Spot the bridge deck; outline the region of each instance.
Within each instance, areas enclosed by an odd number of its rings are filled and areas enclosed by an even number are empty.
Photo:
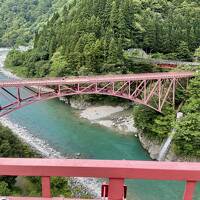
[[[174,65],[179,66],[177,65],[183,66],[187,65],[192,66],[200,66],[200,62],[189,62],[185,61],[169,60],[160,59],[148,58],[140,58],[136,57],[135,56],[134,61],[138,61],[144,63],[144,62],[147,63],[162,65]]]
[[[85,76],[75,77],[57,78],[53,78],[33,79],[13,80],[6,80],[0,81],[0,87],[11,87],[32,86],[41,86],[54,85],[67,84],[88,83],[106,82],[107,80],[108,82],[115,81],[127,81],[132,80],[130,81],[139,80],[151,80],[160,79],[179,78],[192,77],[194,76],[194,72],[168,72],[164,73],[150,73],[136,74],[116,75],[111,75]]]

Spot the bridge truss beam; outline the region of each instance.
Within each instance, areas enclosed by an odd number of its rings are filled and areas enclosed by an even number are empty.
[[[2,100],[0,110],[0,117],[5,115],[9,113],[22,108],[33,103],[50,99],[62,97],[66,96],[87,94],[106,95],[113,96],[126,99],[134,102],[140,104],[147,106],[159,112],[162,112],[163,106],[168,103],[174,106],[175,104],[176,90],[178,86],[182,89],[185,89],[187,85],[188,79],[192,77],[192,73],[187,76],[168,76],[168,73],[163,73],[167,76],[157,76],[157,78],[151,75],[147,76],[143,74],[144,75],[138,75],[142,78],[132,78],[137,76],[136,75],[132,76],[128,75],[121,76],[119,79],[114,76],[116,78],[106,78],[108,77],[103,75],[101,79],[94,78],[89,81],[83,81],[83,77],[75,78],[65,78],[53,80],[42,80],[38,79],[31,82],[30,80],[25,81],[9,82],[0,83],[0,95]]]

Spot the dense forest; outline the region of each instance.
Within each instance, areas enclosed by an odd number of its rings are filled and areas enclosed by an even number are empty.
[[[34,41],[34,48],[26,53],[14,52],[11,53],[9,66],[16,66],[17,72],[29,77],[40,77],[49,75],[52,76],[79,75],[95,73],[125,73],[151,70],[148,67],[134,66],[134,60],[130,59],[126,59],[126,52],[134,48],[140,48],[144,50],[148,53],[162,53],[168,58],[188,60],[192,60],[195,51],[200,45],[200,28],[199,17],[200,5],[199,1],[185,0],[164,0],[160,1],[156,0],[126,0],[122,1],[118,0],[103,0],[99,1],[87,0],[76,0],[63,7],[59,12],[55,12],[45,25],[36,33]]]
[[[4,46],[9,47],[21,45],[28,45],[31,40],[33,39],[35,32],[39,29],[40,25],[44,24],[54,11],[62,7],[62,5],[66,4],[66,0],[30,0],[32,1],[26,0],[0,0],[0,8],[1,12],[0,19],[0,46]]]
[[[23,52],[16,50],[11,51],[8,56],[5,65],[19,75],[29,77],[62,76],[115,73],[126,73],[153,72],[161,69],[157,69],[153,66],[136,62],[134,56],[126,56],[134,49],[141,49],[148,53],[162,58],[192,61],[194,59],[200,59],[200,21],[199,17],[200,9],[200,0],[97,0],[74,0],[52,15],[47,22],[40,27],[35,35],[33,49]],[[200,132],[199,128],[200,116],[200,98],[199,94],[200,82],[199,76],[190,82],[187,93],[178,95],[176,108],[183,112],[184,116],[180,121],[176,122],[176,114],[170,105],[166,105],[162,114],[161,114],[142,106],[134,106],[134,114],[137,128],[145,133],[150,137],[156,138],[161,141],[168,136],[174,126],[177,132],[174,142],[174,148],[177,153],[187,156],[200,156]]]

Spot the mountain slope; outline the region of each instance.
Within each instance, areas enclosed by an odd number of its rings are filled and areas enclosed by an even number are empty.
[[[1,12],[0,19],[0,46],[12,46],[18,44],[22,45],[27,43],[33,38],[35,31],[37,31],[41,23],[45,23],[53,12],[64,5],[68,1],[64,0],[30,0],[0,0],[0,8]]]
[[[53,16],[48,21],[36,34],[34,42],[34,49],[22,55],[18,53],[23,58],[24,62],[20,62],[16,68],[27,76],[44,76],[48,75],[55,76],[62,76],[66,74],[77,75],[92,73],[107,73],[111,72],[118,73],[136,72],[141,71],[152,70],[147,67],[133,66],[132,61],[126,59],[126,52],[133,48],[141,48],[150,53],[155,52],[160,52],[179,59],[191,60],[193,52],[200,44],[200,22],[199,18],[200,2],[193,0],[134,0],[126,0],[122,1],[118,0],[74,0],[62,8],[59,13],[55,12]],[[15,55],[9,57],[14,59]],[[12,61],[9,65],[13,65]]]

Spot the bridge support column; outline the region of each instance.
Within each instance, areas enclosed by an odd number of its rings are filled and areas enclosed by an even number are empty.
[[[58,85],[58,96],[60,96],[61,92],[61,85]]]
[[[41,88],[42,87],[38,86],[38,98],[41,98]]]
[[[187,181],[185,189],[184,198],[183,200],[192,200],[193,199],[194,191],[195,193],[196,182],[194,181]]]
[[[21,101],[21,99],[20,88],[17,88],[17,98],[19,104]]]
[[[175,103],[177,102],[175,102],[176,88],[176,79],[173,79],[173,105],[175,109]]]
[[[115,92],[115,82],[112,82],[112,93],[114,96]]]
[[[42,177],[42,197],[46,198],[50,198],[51,197],[50,186],[50,177]]]
[[[160,78],[158,81],[158,109],[161,113],[162,107],[161,109],[161,104],[162,92],[161,90],[162,86],[162,82]]]
[[[109,183],[108,196],[108,200],[123,200],[124,198],[124,179],[116,179],[110,178]]]

